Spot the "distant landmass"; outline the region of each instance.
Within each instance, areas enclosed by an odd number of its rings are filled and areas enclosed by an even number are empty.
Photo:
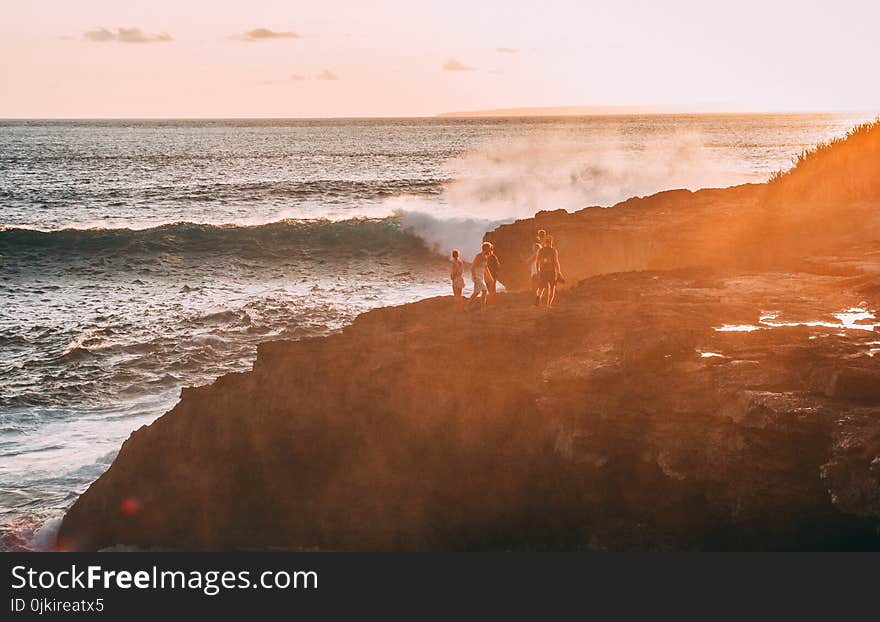
[[[619,105],[615,106],[568,106],[546,107],[525,107],[443,112],[436,117],[451,118],[482,117],[532,117],[575,116],[620,115],[647,114],[669,114],[678,113],[719,112],[728,111],[729,107],[714,105],[690,106],[686,107],[676,106],[649,105],[644,106]]]

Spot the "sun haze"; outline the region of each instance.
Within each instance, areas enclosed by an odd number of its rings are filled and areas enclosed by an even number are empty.
[[[158,0],[122,3],[106,0],[54,3],[50,12],[39,3],[8,3],[0,11],[0,56],[0,117],[274,117],[415,116],[486,109],[637,106],[667,110],[791,111],[802,110],[880,110],[880,82],[870,79],[870,68],[880,49],[874,26],[880,19],[880,4],[872,0],[840,0],[832,5],[814,0],[744,1],[723,7],[698,0],[591,2],[565,0],[531,3],[493,0],[477,3],[454,0],[433,3],[385,0],[367,3],[341,0],[296,5],[280,0],[254,0],[250,3]]]

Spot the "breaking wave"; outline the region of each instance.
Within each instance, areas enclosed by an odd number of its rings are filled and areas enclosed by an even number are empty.
[[[270,258],[274,256],[289,257],[290,253],[327,250],[343,257],[362,253],[377,254],[391,253],[411,255],[440,253],[445,254],[450,248],[478,246],[483,234],[506,220],[438,216],[428,212],[395,208],[392,215],[384,218],[358,218],[336,221],[323,219],[305,220],[286,220],[257,225],[221,225],[180,222],[142,229],[123,228],[115,229],[106,228],[68,229],[46,231],[24,228],[0,227],[0,255],[8,259],[53,255],[66,256],[77,255],[100,256],[104,254],[132,256],[165,254],[192,255],[204,254]]]
[[[46,231],[22,228],[0,228],[0,253],[7,256],[34,253],[130,253],[152,254],[173,252],[182,254],[197,253],[256,255],[278,253],[293,248],[325,248],[330,250],[345,247],[368,250],[400,250],[405,247],[413,251],[424,250],[424,244],[416,237],[406,232],[397,218],[376,219],[362,218],[342,221],[316,220],[287,220],[260,225],[219,225],[178,222],[145,229],[109,229],[99,228]]]

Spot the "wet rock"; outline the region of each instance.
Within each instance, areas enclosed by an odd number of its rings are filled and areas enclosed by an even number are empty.
[[[837,399],[875,404],[880,402],[880,360],[876,365],[872,365],[873,369],[862,367],[845,367],[824,369],[817,373],[813,381],[826,396]]]
[[[834,430],[831,460],[822,466],[822,477],[828,486],[833,503],[840,509],[857,515],[876,518],[880,517],[880,408],[867,409],[861,408],[845,414],[837,420]]]

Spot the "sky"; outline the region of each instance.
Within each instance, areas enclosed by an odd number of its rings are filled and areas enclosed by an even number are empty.
[[[880,111],[880,81],[875,77],[880,50],[880,3],[875,0],[741,0],[591,1],[446,0],[442,2],[403,0],[292,2],[288,0],[211,1],[193,0],[1,0],[0,19],[0,117],[15,118],[424,116],[450,111],[539,106],[655,106],[673,110],[786,111]]]

